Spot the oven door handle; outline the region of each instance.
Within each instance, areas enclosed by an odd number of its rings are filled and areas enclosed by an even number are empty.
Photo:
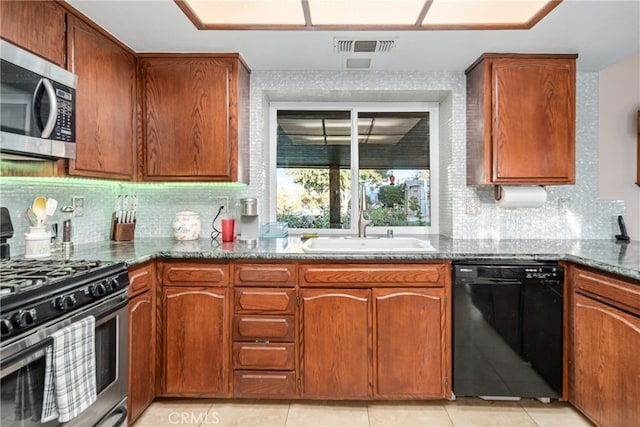
[[[106,309],[94,315],[97,324],[99,320],[100,320],[109,315],[127,306],[128,302],[128,298],[126,293],[121,296],[121,300],[111,305]]]
[[[42,340],[29,347],[23,349],[7,357],[3,360],[0,360],[0,371],[2,371],[8,366],[10,366],[22,359],[24,365],[28,364],[33,359],[34,361],[38,357],[32,357],[27,360],[25,357],[30,354],[38,352],[40,350],[44,349],[53,343],[53,338],[47,337]],[[128,304],[128,299],[125,293],[120,301],[115,304],[111,305],[105,310],[94,315],[96,322],[121,309]]]

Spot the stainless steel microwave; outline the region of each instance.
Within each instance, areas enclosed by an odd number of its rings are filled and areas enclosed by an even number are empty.
[[[22,157],[57,158],[76,158],[75,137],[75,118],[77,75],[5,41],[0,39],[1,72],[0,87],[0,151],[4,155],[18,155]]]

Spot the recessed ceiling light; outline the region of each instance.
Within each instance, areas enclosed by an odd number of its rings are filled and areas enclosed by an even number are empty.
[[[229,27],[244,27],[248,28],[269,26],[278,27],[302,27],[306,25],[303,7],[300,0],[186,0],[182,1],[176,0],[177,4],[190,19],[201,29],[208,26]]]
[[[368,30],[491,29],[529,29],[555,8],[563,0],[173,0],[198,29],[271,30],[321,29],[328,30]]]
[[[313,26],[378,26],[382,25],[401,26],[413,26],[425,5],[425,0],[311,0],[307,0]]]
[[[526,25],[548,6],[552,3],[546,0],[434,0],[430,6],[422,23],[423,26],[482,26],[509,25],[519,27]]]

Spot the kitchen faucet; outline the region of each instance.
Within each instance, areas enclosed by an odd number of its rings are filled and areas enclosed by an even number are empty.
[[[365,184],[360,184],[360,204],[358,226],[358,237],[362,238],[366,237],[366,227],[373,221],[365,218],[364,214],[367,209]]]

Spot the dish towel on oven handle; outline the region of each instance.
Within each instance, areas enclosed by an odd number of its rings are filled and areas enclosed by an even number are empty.
[[[79,321],[74,323],[52,334],[53,344],[47,347],[45,356],[46,362],[43,402],[41,422],[44,423],[57,418],[60,422],[66,422],[72,419],[97,400],[95,349],[95,319],[92,315]]]

